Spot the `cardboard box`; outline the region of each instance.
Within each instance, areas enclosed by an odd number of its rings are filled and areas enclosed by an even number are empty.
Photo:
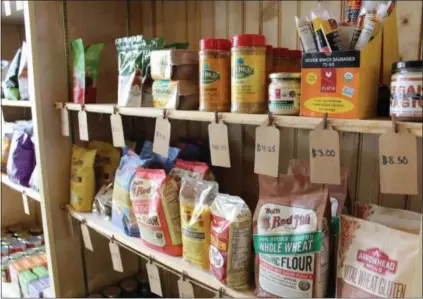
[[[30,298],[28,286],[29,288],[29,283],[38,279],[38,277],[29,270],[25,270],[18,273],[19,280],[19,284],[24,298]]]

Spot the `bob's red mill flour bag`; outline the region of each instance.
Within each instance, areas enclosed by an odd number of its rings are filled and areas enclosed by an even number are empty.
[[[280,177],[259,176],[260,192],[259,200],[253,217],[254,247],[256,253],[255,264],[256,293],[258,297],[326,297],[329,270],[330,232],[330,205],[327,187],[323,185],[310,183],[309,179],[303,176],[278,175]]]
[[[376,297],[383,298],[403,298],[412,296],[412,286],[419,247],[419,236],[398,230],[376,223],[352,217],[341,215],[340,220],[340,228],[341,232],[338,253],[337,289],[335,297],[342,298]]]

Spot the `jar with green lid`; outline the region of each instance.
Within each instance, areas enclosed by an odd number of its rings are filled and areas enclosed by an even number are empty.
[[[269,87],[269,112],[279,115],[299,115],[300,109],[301,87],[301,73],[274,73],[269,76],[271,80]]]
[[[266,112],[267,101],[265,95],[266,75],[266,48],[264,35],[254,34],[244,34],[232,36],[231,61],[231,111],[239,113],[254,113],[258,114]]]

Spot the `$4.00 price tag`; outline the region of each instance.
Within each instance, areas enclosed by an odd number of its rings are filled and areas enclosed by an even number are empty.
[[[30,215],[29,205],[28,200],[28,198],[25,192],[23,192],[22,195],[22,199],[23,203],[24,211],[27,215]]]
[[[124,147],[125,145],[124,133],[123,128],[122,119],[120,115],[118,114],[112,114],[110,117],[112,134],[113,142],[114,147]]]
[[[164,118],[157,118],[156,120],[154,137],[153,148],[153,152],[154,152],[166,158],[168,157],[170,138],[171,127],[170,123],[167,118],[163,119]]]
[[[230,159],[229,147],[228,134],[228,129],[226,125],[222,123],[213,123],[208,126],[210,148],[211,158],[212,165],[217,166],[231,168]]]
[[[397,194],[403,194],[414,195],[418,194],[418,180],[417,157],[417,143],[416,136],[408,132],[408,130],[399,124],[397,125],[399,132],[395,133],[392,129],[379,137],[379,154],[380,176],[380,190],[382,193]]]
[[[86,111],[82,110],[78,112],[78,118],[79,130],[80,140],[83,141],[88,141],[89,139],[88,134],[88,130],[87,115]]]
[[[81,224],[81,231],[83,239],[84,245],[86,248],[87,249],[91,251],[94,251],[88,228],[85,224]]]
[[[123,266],[121,257],[120,252],[119,245],[112,241],[110,241],[109,244],[110,251],[113,267],[114,270],[118,272],[123,272]]]
[[[273,126],[268,126],[267,124],[263,124],[256,128],[255,150],[254,173],[261,174],[276,177],[278,177],[279,167],[279,156],[280,134],[279,130]]]
[[[312,183],[330,184],[341,185],[340,166],[340,154],[339,134],[329,126],[325,130],[321,124],[310,132],[309,138],[310,144],[310,179]]]
[[[178,281],[178,285],[179,293],[180,298],[195,298],[194,296],[194,292],[193,287],[191,283],[183,279],[179,279]]]
[[[62,107],[61,110],[61,131],[63,136],[69,136],[70,132],[69,125],[69,115],[68,111],[66,107]]]
[[[150,287],[151,292],[161,297],[163,296],[159,272],[158,268],[155,264],[151,263],[147,263],[146,266]]]

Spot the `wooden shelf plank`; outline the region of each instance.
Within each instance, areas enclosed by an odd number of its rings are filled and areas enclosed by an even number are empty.
[[[3,106],[20,107],[30,107],[32,106],[32,102],[28,100],[11,100],[1,99],[1,105]]]
[[[380,134],[392,126],[391,120],[363,120],[341,119],[329,119],[329,124],[333,126],[335,130],[346,132]],[[293,116],[274,116],[273,121],[277,126],[290,128],[309,129],[313,129],[323,120],[320,118]],[[258,125],[267,122],[268,118],[267,114],[252,114],[230,113],[219,113],[219,118],[227,123],[250,125]],[[210,112],[172,110],[167,110],[167,117],[171,119],[209,122],[214,121],[215,113]],[[155,118],[163,115],[163,110],[154,108],[130,107],[118,107],[119,113],[123,115]],[[87,112],[111,114],[116,106],[112,104],[86,104],[85,109]],[[412,122],[397,122],[403,125],[418,137],[422,137],[422,123]],[[66,103],[67,109],[78,111],[82,109],[80,104]]]
[[[109,221],[105,220],[100,216],[90,213],[82,213],[69,209],[69,211],[74,218],[80,221],[86,220],[86,225],[90,227],[94,230],[109,238],[113,237],[115,241],[122,244],[147,257],[151,256],[156,263],[162,264],[181,273],[185,271],[192,280],[200,282],[216,290],[216,293],[222,286],[224,289],[224,293],[235,298],[250,298],[254,297],[252,290],[240,291],[236,291],[226,287],[216,279],[213,275],[194,266],[185,261],[180,257],[175,257],[164,254],[142,245],[141,240],[138,238],[130,237],[126,235]]]
[[[41,202],[41,198],[40,193],[30,188],[19,185],[11,181],[6,174],[2,173],[1,176],[1,182],[9,187],[14,190],[21,193],[25,192],[26,195],[31,198],[39,202]]]

